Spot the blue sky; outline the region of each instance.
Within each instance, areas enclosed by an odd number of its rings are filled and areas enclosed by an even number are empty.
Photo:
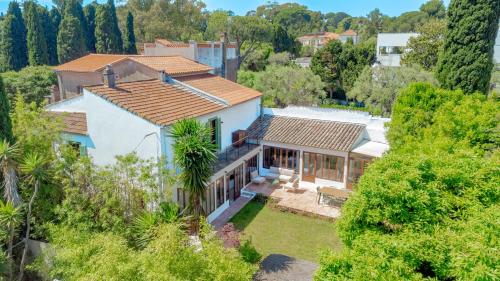
[[[373,9],[378,8],[385,14],[392,16],[396,16],[407,11],[417,10],[426,0],[301,0],[297,1],[276,1],[280,3],[295,2],[308,6],[311,10],[325,12],[337,12],[342,11],[354,16],[364,16]],[[266,3],[266,0],[205,0],[208,10],[213,10],[220,9],[231,10],[239,15],[244,15],[248,10],[253,10],[258,6]],[[8,6],[9,0],[0,0],[0,12],[5,12]],[[38,0],[39,4],[51,6],[52,0]],[[449,0],[444,0],[445,4],[449,3]],[[85,4],[92,1],[84,0]]]

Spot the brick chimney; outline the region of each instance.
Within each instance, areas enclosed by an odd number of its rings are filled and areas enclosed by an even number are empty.
[[[110,88],[114,88],[116,87],[115,76],[113,69],[111,65],[106,65],[105,69],[103,71],[103,84],[108,87]]]

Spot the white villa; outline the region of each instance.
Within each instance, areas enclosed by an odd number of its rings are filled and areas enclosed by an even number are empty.
[[[418,33],[380,33],[377,35],[376,58],[378,63],[383,66],[400,66],[401,55],[407,51],[408,40],[412,37],[418,36]]]
[[[211,181],[208,186],[204,207],[210,222],[216,218],[245,192],[245,188],[252,180],[251,172],[265,176],[272,173],[297,178],[301,187],[315,191],[317,186],[328,186],[348,191],[362,174],[365,167],[374,158],[379,157],[389,148],[385,136],[384,124],[389,119],[374,117],[362,112],[304,107],[291,107],[283,109],[269,109],[261,107],[261,93],[210,73],[211,68],[189,61],[191,73],[182,65],[154,64],[155,58],[150,56],[146,65],[141,57],[126,60],[129,65],[136,63],[142,67],[131,67],[127,77],[143,77],[137,80],[126,79],[121,81],[114,71],[108,57],[96,57],[88,56],[60,66],[56,69],[78,73],[79,68],[84,66],[88,69],[102,69],[100,83],[81,86],[81,94],[49,105],[46,110],[62,115],[66,125],[64,137],[84,154],[88,154],[97,165],[113,164],[115,156],[135,152],[144,159],[159,159],[164,156],[172,168],[172,139],[169,135],[170,126],[177,121],[186,118],[195,118],[212,128],[212,140],[218,147],[218,158]],[[174,198],[183,207],[188,197],[182,189],[174,190]],[[152,65],[151,73],[159,73],[156,77],[144,77],[132,71],[143,71]]]

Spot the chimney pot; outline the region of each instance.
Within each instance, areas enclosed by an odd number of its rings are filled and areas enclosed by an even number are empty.
[[[103,71],[103,81],[104,85],[110,88],[115,88],[116,84],[115,79],[115,75],[113,69],[111,65],[106,65],[105,69]]]

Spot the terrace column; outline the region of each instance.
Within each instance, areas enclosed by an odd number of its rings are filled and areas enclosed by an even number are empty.
[[[348,188],[347,181],[349,166],[349,153],[347,153],[346,157],[344,159],[344,171],[343,176],[344,180],[343,182],[344,188]]]

